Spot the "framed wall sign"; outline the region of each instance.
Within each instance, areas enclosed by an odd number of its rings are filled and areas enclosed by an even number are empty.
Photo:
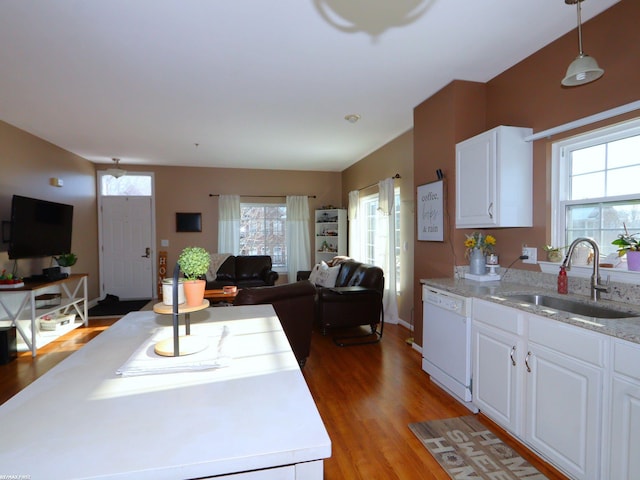
[[[417,229],[418,227],[417,237],[419,241],[444,241],[443,212],[443,180],[434,182],[423,185],[417,187]]]

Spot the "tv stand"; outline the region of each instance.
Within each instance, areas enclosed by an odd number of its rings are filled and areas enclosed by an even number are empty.
[[[87,291],[87,274],[72,274],[65,278],[57,280],[37,279],[41,276],[34,276],[22,287],[9,290],[0,290],[0,305],[8,315],[11,326],[15,326],[18,332],[31,351],[34,358],[37,354],[37,348],[41,347],[63,334],[79,326],[88,324]],[[71,322],[55,331],[47,332],[47,337],[38,342],[39,318],[46,315],[68,314],[77,314],[82,322]],[[58,287],[61,294],[61,304],[36,309],[36,297],[52,287]],[[30,333],[25,329],[26,323],[30,321]]]

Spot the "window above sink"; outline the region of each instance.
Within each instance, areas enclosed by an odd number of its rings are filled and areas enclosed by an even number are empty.
[[[612,268],[600,267],[600,276],[604,281],[608,276],[611,282],[625,283],[630,284],[637,284],[640,280],[640,272],[631,271],[621,268]],[[593,272],[593,265],[572,265],[570,270],[567,271],[567,275],[571,277],[590,278]],[[557,275],[562,262],[537,261],[542,273]]]

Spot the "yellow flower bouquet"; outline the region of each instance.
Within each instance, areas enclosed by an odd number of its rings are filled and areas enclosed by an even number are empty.
[[[496,239],[491,235],[485,235],[479,232],[473,232],[470,236],[468,234],[464,244],[466,248],[466,256],[469,257],[472,251],[476,249],[480,250],[485,256],[493,253],[496,243]]]

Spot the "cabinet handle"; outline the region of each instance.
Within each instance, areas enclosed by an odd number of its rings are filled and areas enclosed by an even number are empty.
[[[510,352],[510,358],[513,366],[516,366],[516,362],[514,357],[515,351],[516,346],[512,346],[512,348]]]
[[[528,373],[529,371],[530,374],[531,370],[529,363],[529,359],[531,355],[532,355],[530,351],[526,353],[528,354],[527,355],[525,359],[525,363],[527,371]]]
[[[493,219],[493,203],[492,201],[489,205],[488,210],[488,214],[490,219]]]

